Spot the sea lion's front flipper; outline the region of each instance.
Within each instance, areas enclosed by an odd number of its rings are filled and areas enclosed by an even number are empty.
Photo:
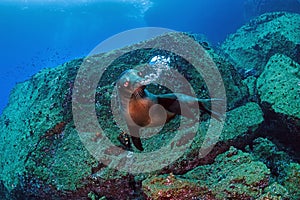
[[[195,116],[191,110],[189,104],[183,101],[180,101],[176,95],[172,93],[170,94],[157,95],[157,103],[161,105],[168,111],[177,115],[182,115],[188,118],[193,119]],[[195,100],[194,102],[196,102]]]
[[[141,151],[145,150],[144,149],[142,145],[142,144],[139,134],[139,127],[135,126],[128,126],[132,141],[132,142],[136,148],[140,150]]]

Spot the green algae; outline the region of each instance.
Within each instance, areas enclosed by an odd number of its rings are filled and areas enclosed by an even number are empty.
[[[265,193],[258,198],[258,200],[264,200],[268,199],[275,200],[290,199],[294,199],[290,197],[289,193],[286,188],[276,182],[263,189]]]
[[[181,186],[173,184],[172,180],[180,181],[191,186],[191,187],[196,184],[197,187],[202,188],[202,194],[194,191],[190,189],[190,194],[198,197],[199,198],[204,198],[207,194],[211,195],[214,199],[236,198],[240,199],[245,198],[257,198],[263,194],[263,190],[268,184],[270,172],[268,168],[263,163],[258,161],[254,161],[251,155],[231,147],[230,150],[218,156],[213,164],[199,166],[183,175],[175,175],[152,177],[143,181],[143,187],[151,191],[148,195],[150,198],[159,195],[159,192],[164,190],[167,186],[169,190],[171,188],[175,191]],[[170,183],[171,187],[164,184]]]
[[[290,195],[292,199],[299,199],[300,197],[300,190],[299,192],[300,184],[300,165],[297,163],[291,162],[285,169],[285,173],[282,181],[282,185],[288,190]]]
[[[227,112],[227,116],[225,125],[223,129],[223,132],[221,136],[221,140],[224,141],[230,140],[235,138],[244,134],[247,134],[254,133],[264,121],[263,114],[263,113],[259,105],[253,102],[250,102],[245,105],[237,108],[229,112]]]
[[[68,96],[70,80],[75,78],[70,74],[81,64],[81,60],[76,60],[56,68],[55,70],[45,69],[34,76],[28,81],[18,84],[12,92],[9,106],[5,110],[2,117],[9,119],[10,123],[6,128],[2,126],[4,134],[1,135],[1,142],[5,142],[1,146],[5,147],[1,153],[1,179],[9,190],[14,189],[19,183],[20,177],[29,175],[41,180],[50,185],[55,185],[58,189],[73,190],[80,186],[79,182],[83,174],[87,174],[91,171],[87,164],[92,165],[94,161],[82,145],[72,125],[67,125],[62,132],[47,136],[48,131],[61,122],[68,123],[71,119],[68,106],[65,101]]]
[[[266,102],[270,104],[276,113],[279,113],[294,117],[300,118],[300,114],[299,109],[300,101],[299,97],[300,93],[300,88],[299,84],[300,78],[300,65],[295,62],[290,58],[284,55],[276,54],[270,58],[262,74],[257,80],[257,88],[262,102]]]

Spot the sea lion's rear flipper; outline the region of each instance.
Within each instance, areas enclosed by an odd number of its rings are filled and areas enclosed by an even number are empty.
[[[141,151],[145,150],[144,149],[142,145],[142,144],[139,134],[139,127],[133,126],[128,126],[132,141],[132,142],[136,148],[140,150]]]
[[[217,110],[215,111],[210,109],[210,105],[209,105],[211,101],[214,101],[216,105],[217,104],[220,104],[220,105],[216,107],[220,109],[222,108],[222,105],[221,104],[223,104],[224,100],[220,99],[198,99],[198,102],[199,108],[219,121],[223,121],[221,120],[225,117]]]

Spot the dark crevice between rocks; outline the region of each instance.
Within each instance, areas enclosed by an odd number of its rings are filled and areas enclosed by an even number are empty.
[[[47,200],[69,200],[71,199],[82,200],[99,199],[103,197],[106,200],[114,200],[118,199],[123,200],[123,199],[142,200],[146,199],[146,196],[142,190],[142,181],[136,181],[134,176],[132,175],[125,176],[118,179],[102,180],[104,179],[96,178],[86,180],[87,184],[80,188],[75,191],[67,191],[59,190],[53,186],[42,181],[36,178],[29,175],[19,176],[19,183],[12,191],[8,191],[1,180],[0,185],[0,198],[4,200],[38,200],[42,199]]]
[[[284,151],[290,155],[293,160],[299,163],[300,161],[300,119],[294,118],[290,116],[282,114],[276,113],[274,112],[269,103],[263,102],[262,107],[264,114],[264,122],[260,134],[261,137],[267,138],[277,145],[280,150]]]
[[[61,193],[61,191],[57,191],[55,188],[50,185],[43,182],[33,177],[31,177],[27,175],[23,176],[19,176],[19,183],[11,191],[7,190],[3,184],[1,182],[0,185],[1,190],[0,195],[1,199],[6,200],[35,200],[46,199],[44,200],[53,199],[64,199],[60,197],[64,196]]]
[[[9,192],[5,186],[3,182],[4,181],[0,181],[0,199],[6,200],[4,199],[10,199],[9,196]]]
[[[300,66],[300,40],[299,42],[296,46],[294,50],[294,56],[292,57],[297,58],[293,61],[296,61]]]
[[[88,184],[74,192],[66,196],[73,199],[81,196],[90,197],[92,196],[98,199],[104,196],[106,200],[125,199],[142,200],[146,199],[146,195],[144,193],[142,189],[142,181],[137,181],[134,175],[129,174],[117,179],[104,180],[96,176],[92,177],[92,176],[88,177],[86,181]]]

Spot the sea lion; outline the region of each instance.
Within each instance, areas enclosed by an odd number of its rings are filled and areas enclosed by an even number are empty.
[[[219,120],[223,117],[219,114],[210,110],[207,105],[212,100],[221,100],[219,99],[200,99],[179,93],[159,94],[153,94],[146,89],[146,80],[142,77],[140,72],[134,69],[129,69],[122,73],[117,83],[118,93],[120,104],[122,114],[126,122],[132,142],[137,149],[143,152],[143,146],[140,139],[139,130],[142,127],[153,127],[163,125],[173,119],[177,115],[182,115],[188,118],[193,118],[194,115],[190,109],[190,105],[197,103],[201,111],[211,115],[215,118]]]

